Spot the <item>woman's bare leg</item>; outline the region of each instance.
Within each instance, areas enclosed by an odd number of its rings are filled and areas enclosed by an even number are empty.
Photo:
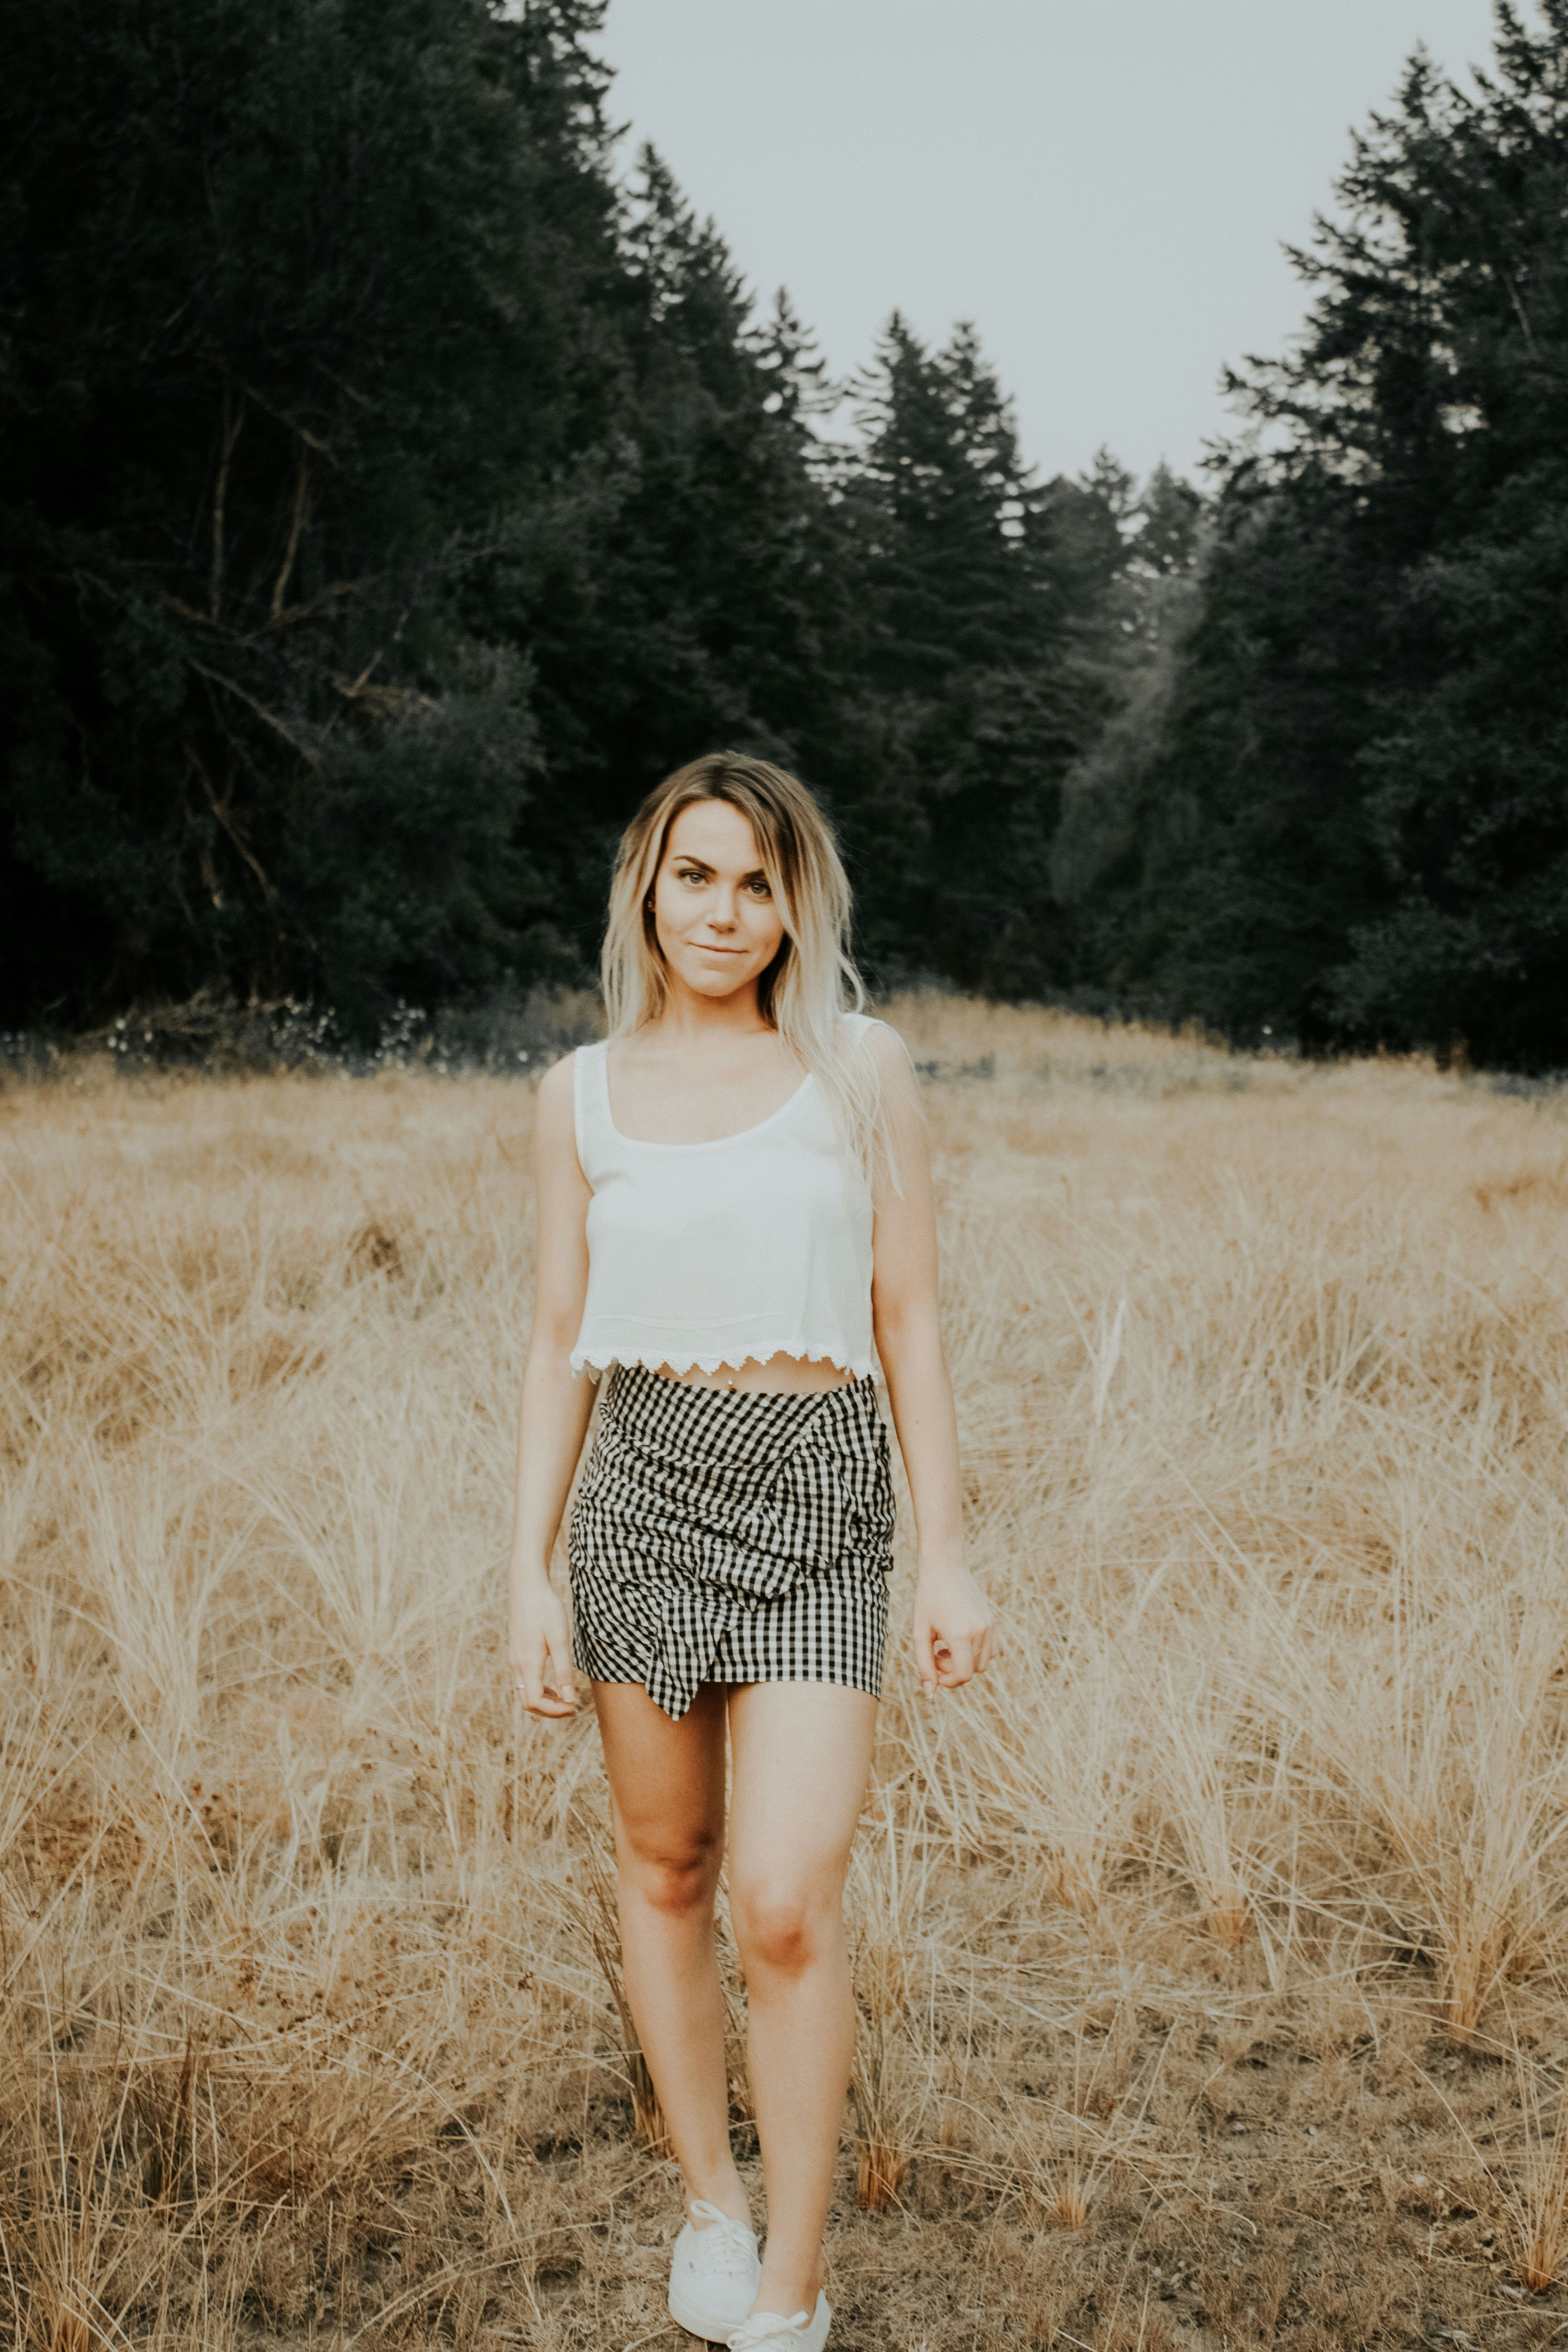
[[[724,1846],[725,1694],[707,1685],[684,1717],[673,1722],[638,1684],[594,1683],[593,1689],[613,1799],[624,1975],[628,2001],[689,2197],[706,2200],[734,2219],[750,2221],[748,2201],[730,2146],[723,2002],[715,1954],[714,1900]]]
[[[866,1694],[830,1685],[763,1683],[737,1688],[729,1699],[732,1772],[730,1880],[731,1909],[748,1986],[751,2075],[768,2199],[768,2225],[761,2285],[754,2308],[784,2315],[814,2309],[821,2281],[820,2254],[853,2055],[855,2018],[842,1917],[842,1897],[848,1856],[870,1769],[878,1702]]]

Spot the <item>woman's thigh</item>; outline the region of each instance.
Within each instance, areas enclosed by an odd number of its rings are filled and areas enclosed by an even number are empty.
[[[725,1801],[725,1694],[715,1686],[705,1686],[686,1714],[676,1722],[650,1697],[644,1684],[594,1681],[592,1687],[620,1842],[637,1857],[678,1862],[700,1852],[711,1853],[715,1875],[723,1841]]]
[[[730,1829],[731,1896],[737,1905],[773,1908],[837,1900],[868,1780],[877,1727],[878,1701],[867,1693],[829,1684],[765,1682],[736,1687],[730,1696],[730,1727],[733,1767]]]

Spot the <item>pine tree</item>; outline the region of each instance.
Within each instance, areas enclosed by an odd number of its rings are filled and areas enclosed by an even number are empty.
[[[1306,334],[1288,361],[1251,366],[1233,381],[1256,428],[1229,456],[1199,611],[1142,780],[1137,871],[1120,873],[1099,917],[1103,973],[1122,1001],[1204,1015],[1238,1032],[1292,1027],[1308,1040],[1447,1044],[1463,1036],[1476,1057],[1535,1065],[1568,1060],[1568,705],[1560,619],[1568,593],[1568,276],[1561,229],[1568,190],[1568,0],[1544,0],[1539,33],[1500,7],[1496,69],[1469,95],[1416,54],[1392,108],[1358,138],[1338,191],[1342,208],[1296,260],[1315,298]]]
[[[798,762],[823,699],[826,493],[808,463],[812,415],[823,389],[805,333],[786,306],[761,324],[717,228],[696,217],[659,156],[645,146],[625,206],[619,247],[624,276],[614,298],[615,397],[603,434],[551,485],[542,511],[536,497],[507,518],[501,555],[475,593],[488,628],[519,648],[532,667],[545,774],[528,818],[528,837],[554,877],[560,915],[585,958],[595,948],[614,833],[659,776],[700,751],[728,744]]]
[[[1017,992],[1048,985],[1061,960],[1047,863],[1060,776],[1079,742],[1085,712],[1070,670],[1068,620],[1047,498],[1021,459],[1011,409],[969,326],[933,353],[896,314],[859,388],[863,456],[845,483],[845,519],[858,584],[858,619],[846,667],[846,735],[836,780],[854,854],[871,951],[889,967],[916,960],[969,983]]]
[[[241,988],[317,987],[343,960],[334,911],[361,882],[359,846],[377,774],[407,776],[415,739],[429,750],[421,825],[386,824],[426,896],[406,954],[386,932],[360,978],[359,1006],[484,980],[540,897],[517,841],[535,748],[525,677],[473,644],[458,596],[500,482],[536,476],[591,432],[596,383],[580,329],[615,244],[597,106],[603,77],[583,43],[603,12],[579,0],[536,0],[510,20],[471,0],[274,0],[268,7],[199,0],[65,0],[57,8],[11,11],[0,110],[6,165],[0,420],[8,456],[0,524],[0,990],[12,1017],[100,1012],[108,1002],[224,979]],[[470,732],[488,693],[500,758],[479,772],[437,751],[448,688]],[[373,747],[406,719],[415,735],[388,757]]]

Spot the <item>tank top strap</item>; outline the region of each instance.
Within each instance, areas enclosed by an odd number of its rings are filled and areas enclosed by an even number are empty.
[[[607,1078],[607,1040],[576,1049],[574,1057],[574,1090],[575,1139],[580,1167],[590,1187],[595,1187],[614,1155],[615,1133],[610,1115]]]
[[[864,1047],[868,1044],[871,1032],[883,1026],[876,1015],[856,1012],[843,1013],[839,1016],[843,1025],[842,1034],[858,1046]]]

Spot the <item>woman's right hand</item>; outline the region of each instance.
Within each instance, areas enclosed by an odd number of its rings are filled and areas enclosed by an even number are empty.
[[[547,1717],[571,1717],[577,1711],[567,1613],[548,1578],[536,1573],[526,1578],[514,1575],[511,1586],[510,1664],[528,1711]]]

